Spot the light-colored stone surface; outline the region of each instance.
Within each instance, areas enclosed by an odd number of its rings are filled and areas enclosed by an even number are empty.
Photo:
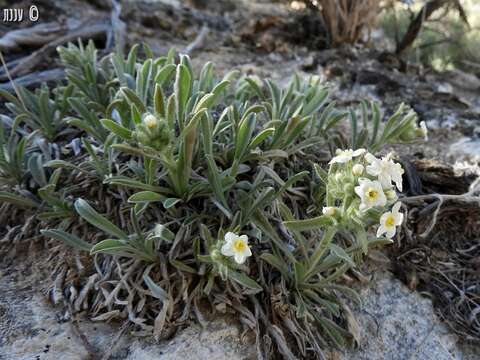
[[[425,360],[480,359],[480,353],[468,355],[458,343],[457,337],[435,316],[431,301],[410,290],[388,272],[379,272],[371,283],[371,286],[361,289],[359,293],[364,303],[362,309],[355,309],[355,316],[362,329],[362,339],[359,348],[347,351],[339,358],[346,360],[404,360],[411,359]]]
[[[474,160],[478,161],[480,158],[480,139],[474,139],[465,137],[450,145],[448,151],[448,155],[454,159],[459,160]],[[480,132],[480,129],[477,130]]]
[[[242,343],[239,327],[219,320],[211,323],[204,329],[197,325],[192,325],[179,333],[171,340],[159,344],[150,339],[124,335],[117,337],[119,326],[84,320],[78,320],[78,330],[73,326],[71,321],[62,320],[63,315],[60,310],[50,306],[42,295],[19,283],[14,276],[0,276],[0,360],[73,360],[102,359],[104,355],[111,352],[111,359],[144,360],[169,359],[200,360],[221,360],[226,359],[235,360],[255,358],[251,344]],[[78,331],[89,340],[90,346],[86,346]]]
[[[19,288],[17,283],[8,276],[0,278],[0,360],[78,360],[91,359],[92,351],[100,359],[113,348],[111,359],[144,360],[204,359],[213,360],[231,359],[255,359],[255,352],[253,344],[241,340],[241,335],[238,327],[221,321],[211,322],[204,330],[198,325],[193,325],[179,332],[172,340],[157,344],[151,340],[122,334],[117,340],[118,326],[86,321],[79,321],[79,330],[88,337],[91,347],[89,352],[70,321],[61,321],[62,313],[47,304],[41,295],[32,290]],[[377,272],[371,283],[358,291],[364,302],[362,309],[354,309],[355,316],[361,327],[361,345],[356,349],[351,349],[342,353],[333,351],[329,356],[336,360],[404,360],[408,359],[429,360],[469,360],[480,359],[480,349],[473,347],[461,347],[457,342],[456,336],[436,318],[430,301],[411,291],[387,272]]]

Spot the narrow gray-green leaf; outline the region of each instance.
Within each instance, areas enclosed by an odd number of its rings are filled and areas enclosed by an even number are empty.
[[[78,199],[74,205],[76,210],[81,217],[91,224],[104,231],[121,239],[126,239],[127,235],[120,229],[115,225],[108,220],[93,209],[86,201],[82,199]]]
[[[78,237],[74,235],[58,229],[50,229],[46,230],[41,230],[42,235],[59,240],[63,241],[72,246],[80,250],[89,251],[91,250],[92,246],[91,244]]]

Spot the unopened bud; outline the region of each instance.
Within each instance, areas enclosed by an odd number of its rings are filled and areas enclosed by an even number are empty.
[[[334,207],[323,207],[322,211],[323,215],[330,216],[334,216],[336,212],[336,208]]]
[[[158,124],[158,120],[154,115],[150,114],[149,114],[147,115],[146,115],[143,121],[145,125],[149,130],[153,130],[157,125]]]
[[[358,176],[362,175],[364,170],[364,166],[361,164],[355,164],[352,169],[352,171],[353,175]]]
[[[421,121],[419,125],[420,125],[416,132],[418,136],[424,138],[425,141],[428,141],[428,129],[427,129],[425,121]]]
[[[216,261],[221,259],[222,257],[222,256],[219,250],[218,249],[214,249],[211,253],[211,256],[212,260]]]
[[[396,190],[390,189],[385,191],[385,194],[388,200],[395,200],[397,199],[397,195],[395,191]]]

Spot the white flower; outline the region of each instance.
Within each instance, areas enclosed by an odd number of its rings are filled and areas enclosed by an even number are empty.
[[[323,215],[332,216],[334,216],[336,212],[336,208],[334,207],[323,207],[322,211]]]
[[[396,227],[402,224],[404,216],[403,214],[399,212],[401,204],[399,201],[393,207],[391,212],[387,212],[382,215],[380,219],[380,225],[377,231],[377,237],[381,237],[385,233],[387,238],[391,238],[395,235],[396,231]]]
[[[361,198],[360,210],[366,210],[372,207],[377,206],[385,206],[387,201],[386,197],[383,191],[382,184],[378,181],[373,181],[369,179],[363,178],[359,178],[359,186],[355,187],[355,193]]]
[[[369,163],[366,168],[366,170],[369,175],[376,176],[384,188],[390,188],[392,181],[394,182],[399,191],[402,191],[402,176],[404,172],[403,167],[399,164],[394,162],[391,158],[392,154],[391,153],[381,159],[377,158],[371,154],[367,154],[365,158]]]
[[[352,171],[353,175],[358,176],[362,175],[364,170],[364,166],[361,164],[355,164],[352,169]]]
[[[245,262],[246,258],[252,255],[250,248],[248,245],[248,238],[245,234],[240,236],[236,234],[231,232],[227,232],[224,238],[225,242],[221,249],[221,253],[225,256],[233,256],[235,261],[239,264],[243,264]]]
[[[338,163],[345,163],[352,160],[355,156],[356,157],[363,155],[366,151],[366,150],[362,148],[360,149],[354,150],[350,149],[344,150],[337,149],[335,157],[330,160],[329,164]]]

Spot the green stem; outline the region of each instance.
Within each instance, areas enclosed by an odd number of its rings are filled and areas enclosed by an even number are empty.
[[[337,231],[337,228],[334,226],[329,226],[326,230],[322,239],[318,244],[310,260],[310,265],[308,270],[303,277],[302,281],[307,281],[311,276],[315,274],[315,270],[325,252],[328,248],[333,238]]]

